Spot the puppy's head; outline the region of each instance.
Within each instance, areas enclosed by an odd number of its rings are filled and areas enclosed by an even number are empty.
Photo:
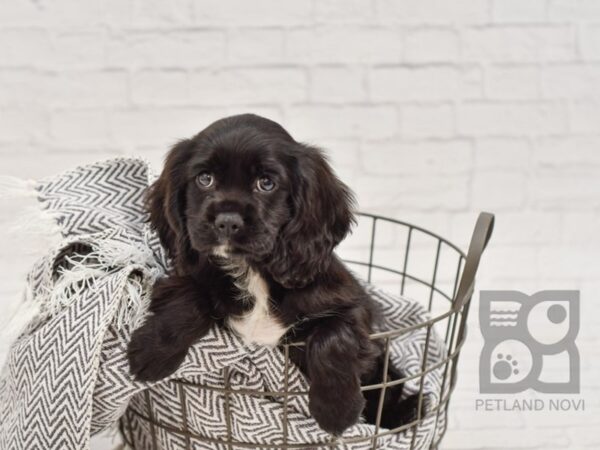
[[[277,123],[255,115],[239,115],[217,121],[191,139],[178,143],[168,154],[162,174],[149,191],[147,202],[151,221],[179,272],[190,272],[201,253],[241,257],[267,271],[278,282],[286,287],[303,287],[330,264],[333,248],[346,236],[352,222],[352,195],[345,185],[338,180],[320,151],[312,147],[298,143]]]

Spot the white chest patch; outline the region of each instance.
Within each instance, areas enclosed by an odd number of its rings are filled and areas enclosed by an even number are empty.
[[[270,313],[269,304],[269,292],[267,284],[261,276],[250,268],[231,271],[232,275],[236,280],[236,285],[243,294],[243,298],[238,301],[248,301],[253,302],[253,307],[242,316],[228,318],[227,325],[242,338],[246,344],[255,343],[261,345],[273,346],[277,345],[281,337],[286,333],[287,329]]]

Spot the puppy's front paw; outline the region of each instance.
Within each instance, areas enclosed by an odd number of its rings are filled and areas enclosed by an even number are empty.
[[[418,413],[419,395],[414,393],[405,399],[399,401],[396,406],[394,416],[395,424],[388,428],[393,428],[401,426],[411,422],[417,418]]]
[[[309,393],[309,410],[322,429],[335,435],[340,435],[348,428],[354,425],[358,422],[365,405],[365,400],[362,394],[358,383],[338,383],[330,382],[325,384],[317,383],[312,383]]]
[[[175,372],[183,361],[187,352],[172,347],[161,342],[154,332],[151,327],[144,326],[134,332],[128,347],[127,355],[131,373],[137,381],[157,381],[165,378]]]

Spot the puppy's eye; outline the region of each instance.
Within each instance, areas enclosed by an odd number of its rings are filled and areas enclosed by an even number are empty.
[[[214,181],[214,179],[213,175],[207,172],[203,172],[196,177],[196,181],[199,186],[203,188],[207,188],[213,185]]]
[[[275,185],[274,181],[270,178],[266,176],[261,176],[257,181],[257,186],[258,190],[264,192],[268,192],[272,191],[275,187]]]

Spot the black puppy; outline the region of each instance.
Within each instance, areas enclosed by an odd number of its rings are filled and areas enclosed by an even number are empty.
[[[274,346],[284,339],[307,342],[304,347],[290,347],[290,357],[310,379],[309,404],[311,413],[324,430],[337,434],[356,423],[365,408],[365,400],[360,391],[361,382],[381,382],[381,347],[369,338],[376,316],[375,304],[332,251],[346,235],[353,221],[351,192],[335,175],[319,150],[297,142],[277,123],[254,115],[239,115],[217,121],[191,139],[180,142],[169,152],[162,175],[150,188],[147,203],[151,222],[172,260],[172,269],[167,277],[158,280],[153,288],[149,319],[133,334],[128,353],[132,372],[138,380],[159,380],[173,373],[182,362],[190,346],[216,323],[230,328],[248,342]],[[395,402],[390,396],[385,403]],[[373,411],[373,404],[365,412]]]

